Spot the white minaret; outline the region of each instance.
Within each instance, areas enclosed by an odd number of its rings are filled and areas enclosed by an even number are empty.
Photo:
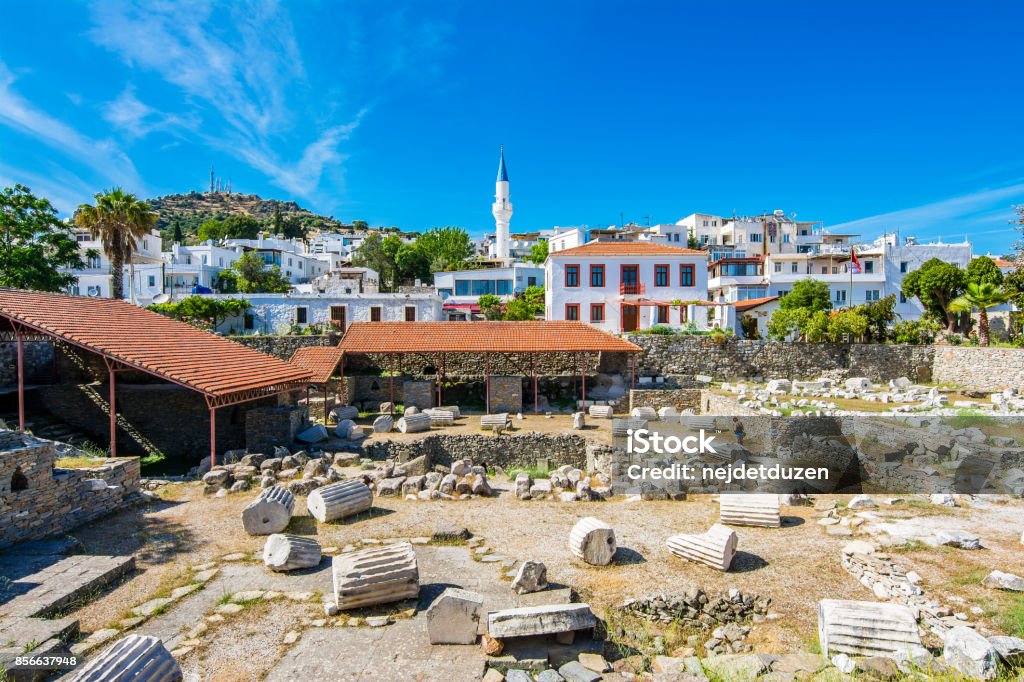
[[[510,187],[504,157],[502,144],[496,183],[495,201],[492,206],[492,213],[495,219],[496,227],[496,258],[501,259],[509,259],[509,226],[513,211],[512,204],[510,200]]]

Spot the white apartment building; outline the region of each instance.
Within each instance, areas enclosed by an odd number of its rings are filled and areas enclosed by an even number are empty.
[[[175,298],[206,290],[216,291],[220,272],[231,268],[242,254],[242,249],[237,247],[229,248],[217,245],[212,239],[200,244],[188,246],[175,243],[171,246],[171,250],[163,253],[165,290]]]
[[[479,297],[488,294],[497,296],[506,302],[532,286],[544,286],[545,267],[529,263],[513,262],[509,266],[460,271],[433,272],[435,293],[444,301],[444,310],[448,319],[468,319],[467,313],[480,313]]]
[[[581,246],[550,253],[545,265],[545,311],[547,320],[581,320],[610,332],[627,332],[662,325],[678,328],[692,323],[702,330],[712,327],[735,327],[735,310],[733,306],[708,301],[707,253],[648,241],[591,241]]]
[[[279,267],[283,276],[292,284],[307,282],[330,271],[331,261],[330,256],[309,253],[304,242],[300,239],[289,239],[267,238],[261,236],[257,239],[236,239],[226,240],[225,245],[239,247],[247,251],[255,251],[267,265],[275,265]]]
[[[286,294],[207,294],[206,297],[220,299],[245,298],[251,306],[245,313],[219,322],[216,331],[227,334],[249,335],[258,333],[262,335],[287,333],[293,326],[302,329],[313,326],[344,332],[348,324],[356,322],[409,321],[438,321],[442,319],[440,297],[431,294],[361,293],[344,294],[340,293],[316,294],[295,292]]]
[[[149,234],[136,239],[136,250],[129,263],[124,265],[124,298],[140,305],[150,305],[154,297],[164,292],[163,261],[161,255],[161,238],[158,230],[152,230]],[[84,268],[71,271],[78,281],[68,289],[71,294],[102,298],[111,298],[112,286],[111,263],[104,251],[101,240],[92,238],[87,231],[78,230],[74,235],[85,264]]]

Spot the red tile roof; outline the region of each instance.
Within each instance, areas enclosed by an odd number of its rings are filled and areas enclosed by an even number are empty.
[[[288,362],[308,371],[311,375],[311,383],[324,384],[330,379],[342,358],[342,352],[339,346],[311,346],[297,349]]]
[[[993,258],[992,260],[997,267],[1002,268],[1008,268],[1017,267],[1018,264],[1004,259],[998,258]]]
[[[779,296],[770,296],[761,298],[744,300],[736,302],[735,306],[736,312],[742,312],[765,304],[780,298]]]
[[[483,321],[479,322],[358,322],[350,325],[340,345],[343,352],[356,354],[422,352],[484,352],[507,353],[530,352],[637,352],[641,350],[638,346],[582,322],[566,321],[527,321],[517,322]]]
[[[698,250],[671,246],[655,242],[645,241],[636,241],[616,240],[614,241],[595,241],[579,246],[549,253],[549,257],[555,257],[572,256],[576,257],[633,255],[640,256],[677,256],[692,255],[707,257],[707,252]]]
[[[212,397],[223,397],[240,392],[255,391],[278,392],[293,384],[305,384],[311,375],[309,371],[202,330],[123,301],[0,288],[0,318],[15,321],[37,331],[115,360],[123,365],[155,375]]]

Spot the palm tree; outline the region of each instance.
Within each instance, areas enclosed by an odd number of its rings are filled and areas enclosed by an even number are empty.
[[[125,262],[130,260],[137,247],[137,239],[149,234],[158,224],[157,214],[151,211],[144,201],[118,187],[94,195],[96,206],[83,204],[78,207],[75,217],[76,225],[88,230],[93,239],[100,238],[104,252],[111,262],[112,276],[112,299],[123,299],[123,270]]]
[[[1003,289],[991,283],[969,283],[964,294],[950,302],[949,309],[954,312],[971,312],[975,309],[979,309],[979,318],[978,339],[981,346],[989,346],[989,323],[987,310],[991,308],[1006,302],[1010,298]]]

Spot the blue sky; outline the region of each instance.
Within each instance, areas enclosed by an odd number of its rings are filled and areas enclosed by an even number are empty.
[[[515,209],[512,231],[581,224],[670,222],[695,211],[732,215],[776,209],[872,236],[886,230],[951,241],[970,236],[979,251],[1008,252],[1013,239],[1010,204],[1024,203],[1024,62],[1018,41],[1024,5],[1013,2],[642,2],[392,3],[297,0],[289,3],[143,2],[49,2],[4,4],[0,27],[0,183],[23,182],[67,211],[97,190],[117,183],[144,196],[205,188],[210,164],[239,191],[295,201],[327,215],[413,229],[456,223],[476,234],[493,227],[490,208],[499,144],[505,144]]]

